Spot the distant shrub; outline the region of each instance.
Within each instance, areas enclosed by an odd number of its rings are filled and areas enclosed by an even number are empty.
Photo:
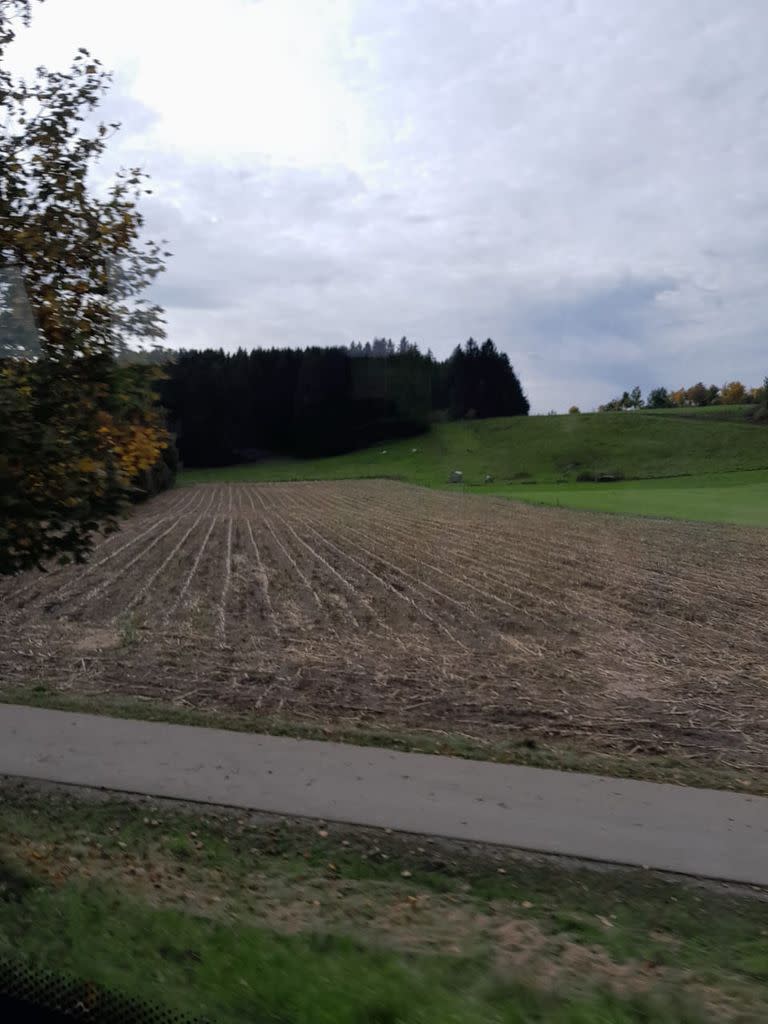
[[[572,405],[568,410],[569,415],[570,414],[580,414],[580,409],[577,405]]]

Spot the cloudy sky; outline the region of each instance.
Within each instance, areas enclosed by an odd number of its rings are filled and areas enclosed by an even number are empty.
[[[768,3],[764,0],[271,0],[47,0],[14,47],[17,66],[66,65],[78,46],[86,46],[116,74],[103,117],[124,123],[104,167],[139,164],[152,174],[154,191],[144,207],[149,235],[167,238],[174,255],[155,295],[168,311],[169,343],[177,347],[330,344],[403,334],[441,356],[466,337],[492,337],[510,356],[536,411],[599,403],[626,387],[742,379],[756,385],[768,371]]]

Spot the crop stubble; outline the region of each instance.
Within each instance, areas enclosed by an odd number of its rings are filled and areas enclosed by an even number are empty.
[[[28,574],[0,585],[0,671],[7,684],[41,680],[62,690],[163,698],[187,707],[252,711],[302,720],[452,731],[480,738],[522,735],[589,745],[590,749],[679,754],[752,769],[768,767],[768,639],[765,622],[768,545],[759,529],[622,519],[431,491],[385,481],[340,482],[198,486],[164,494],[133,514],[119,533],[101,540],[87,564]]]

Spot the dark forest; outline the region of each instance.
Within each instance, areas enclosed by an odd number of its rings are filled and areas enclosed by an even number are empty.
[[[167,367],[161,395],[184,465],[215,466],[256,459],[274,453],[311,457],[351,451],[383,440],[415,435],[426,430],[434,419],[526,415],[530,407],[506,354],[499,351],[490,339],[480,345],[471,339],[441,362],[404,338],[396,345],[385,339],[337,348],[265,349],[227,353],[221,350],[184,351]]]

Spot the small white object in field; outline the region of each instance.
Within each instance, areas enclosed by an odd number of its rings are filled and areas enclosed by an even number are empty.
[[[463,483],[463,473],[458,470],[451,471],[450,480],[451,483]]]
[[[382,450],[381,453],[382,455],[386,455],[388,453],[387,450]]]
[[[494,480],[493,476],[489,474],[486,474],[484,478],[484,482],[487,484],[493,482]]]
[[[417,453],[418,451],[418,449],[416,448],[412,448],[411,451],[413,453]]]

